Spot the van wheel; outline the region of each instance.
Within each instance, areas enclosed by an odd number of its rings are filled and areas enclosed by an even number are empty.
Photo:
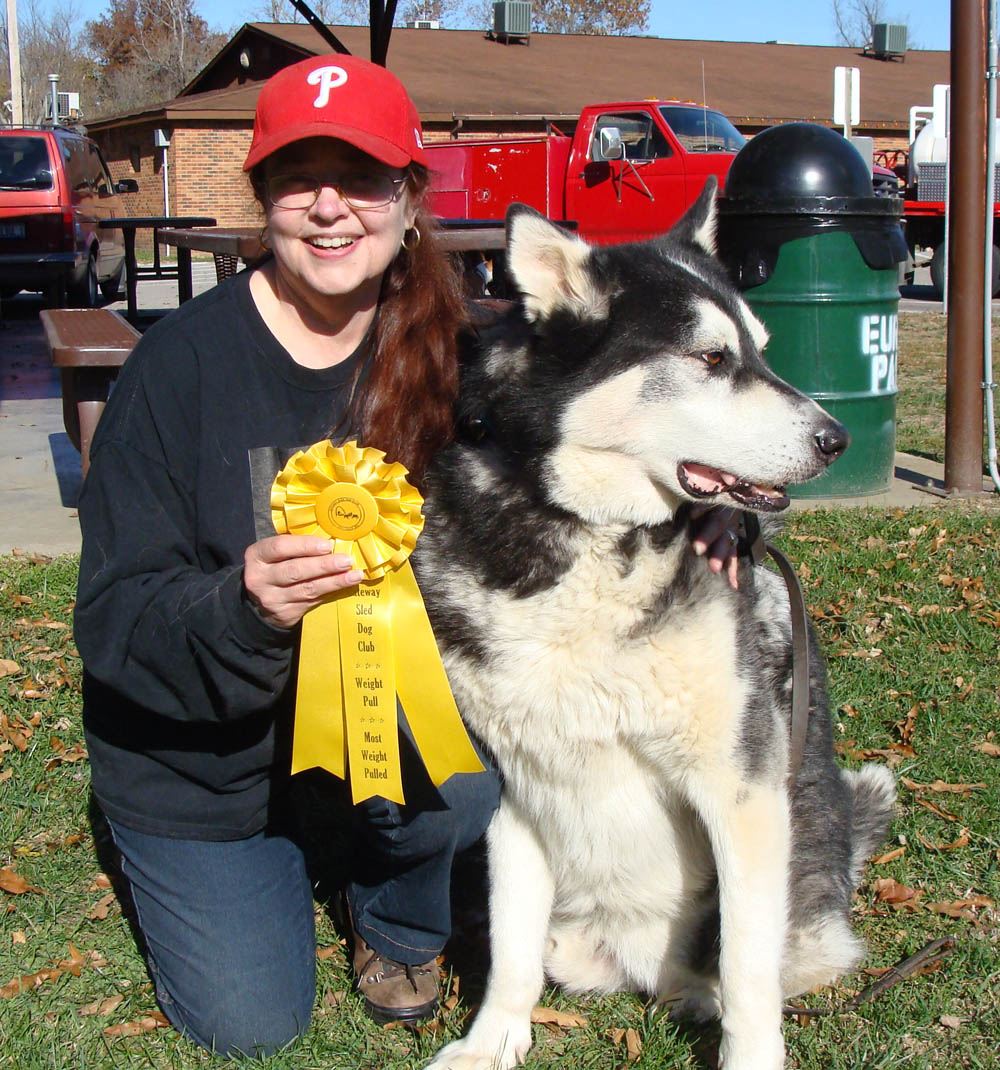
[[[116,273],[99,283],[101,293],[106,300],[113,301],[118,298],[121,288],[121,282],[124,269],[124,261]]]
[[[97,305],[98,297],[98,286],[96,257],[92,253],[88,259],[87,268],[82,282],[73,287],[72,297],[74,306],[82,308],[93,308]]]

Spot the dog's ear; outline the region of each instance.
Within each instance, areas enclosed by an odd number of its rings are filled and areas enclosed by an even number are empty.
[[[716,241],[717,219],[716,196],[719,181],[715,175],[709,175],[698,198],[675,225],[670,232],[671,239],[692,245],[714,257],[716,253]]]
[[[509,206],[506,217],[507,265],[509,275],[522,294],[525,313],[530,321],[544,321],[561,307],[584,319],[599,319],[607,315],[607,296],[596,283],[589,266],[592,250],[587,243],[553,224],[534,209],[520,203]]]

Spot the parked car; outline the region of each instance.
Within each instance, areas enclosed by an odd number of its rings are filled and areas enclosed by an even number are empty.
[[[98,288],[108,299],[118,295],[126,254],[120,229],[98,230],[100,220],[126,214],[120,194],[138,191],[137,181],[129,179],[113,182],[96,143],[72,130],[59,127],[14,127],[0,129],[0,292],[6,297],[23,289],[44,292],[50,304],[65,304],[67,297],[79,306],[92,307],[97,301]]]

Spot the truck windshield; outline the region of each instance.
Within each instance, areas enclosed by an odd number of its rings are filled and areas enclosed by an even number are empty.
[[[0,136],[0,189],[44,189],[51,188],[53,180],[46,143],[44,137],[20,136]]]
[[[686,151],[691,153],[710,152],[738,152],[747,141],[726,117],[715,111],[695,106],[673,105],[661,105],[660,113]]]

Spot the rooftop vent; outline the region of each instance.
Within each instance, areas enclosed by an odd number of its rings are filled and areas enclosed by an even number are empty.
[[[498,0],[493,5],[494,20],[493,35],[496,39],[504,42],[513,38],[529,39],[531,31],[531,4],[525,0]]]
[[[406,22],[406,28],[411,29],[424,29],[431,30],[440,29],[440,20],[436,19],[419,19],[415,20],[410,20]]]
[[[905,24],[878,23],[873,26],[873,36],[870,50],[879,58],[905,57],[907,49],[907,28]]]

